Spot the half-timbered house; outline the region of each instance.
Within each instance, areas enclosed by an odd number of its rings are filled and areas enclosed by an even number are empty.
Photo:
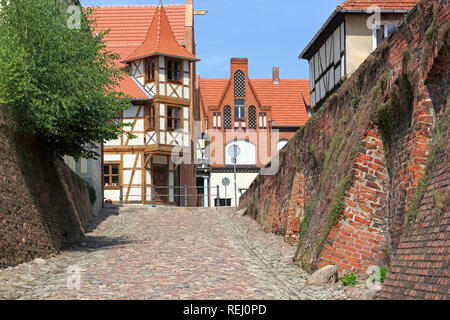
[[[311,105],[312,111],[317,110],[320,106],[340,85],[344,79],[352,74],[359,66],[380,44],[383,40],[389,36],[406,13],[415,6],[418,0],[364,0],[347,0],[340,4],[317,33],[300,54],[299,58],[308,60],[309,66]]]
[[[105,40],[108,49],[121,55],[120,63],[127,69],[128,74],[121,82],[117,89],[132,99],[133,106],[116,117],[118,121],[133,124],[123,129],[135,137],[123,133],[117,140],[105,142],[103,158],[104,197],[114,202],[133,203],[151,203],[154,197],[157,203],[172,204],[181,204],[178,186],[195,186],[195,168],[192,160],[193,154],[191,146],[193,137],[193,123],[195,64],[198,60],[195,55],[193,20],[194,13],[192,0],[187,0],[186,5],[130,6],[98,7],[94,8],[98,31],[111,29]],[[175,161],[173,156],[183,157],[192,161]],[[195,205],[195,198],[189,200],[189,205]]]

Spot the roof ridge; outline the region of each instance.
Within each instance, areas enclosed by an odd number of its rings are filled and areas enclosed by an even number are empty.
[[[117,8],[134,7],[156,7],[157,9],[157,5],[98,5],[94,6],[87,6],[84,8]],[[178,6],[185,6],[185,4],[167,4],[163,6],[165,7]]]
[[[155,52],[157,52],[160,44],[161,38],[161,20],[162,10],[166,10],[165,9],[161,7],[156,7],[158,8],[157,10],[159,15],[158,18],[157,36],[155,48]]]

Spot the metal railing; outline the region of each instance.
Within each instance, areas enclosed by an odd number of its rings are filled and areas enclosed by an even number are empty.
[[[151,202],[146,200],[148,195],[147,190],[151,187],[151,201],[152,207],[156,207],[157,197],[160,199],[164,197],[170,198],[168,203],[176,203],[176,201],[170,202],[172,196],[174,200],[179,197],[179,205],[181,206],[188,207],[188,198],[193,197],[201,197],[203,200],[203,207],[205,194],[199,193],[191,193],[187,192],[191,189],[202,190],[206,188],[202,186],[199,187],[195,186],[163,186],[147,185],[145,186],[120,186],[120,194],[119,198],[120,202],[120,205],[123,205],[124,199],[124,189],[139,189],[144,191],[141,195],[132,195],[128,194],[127,197],[129,202],[130,197],[141,197],[141,200],[135,201],[137,202],[147,203]],[[211,199],[220,199],[219,185],[215,186],[206,187],[208,190],[207,198],[208,204],[208,208],[212,206]],[[168,190],[167,194],[160,193],[158,194],[155,192],[159,189],[162,190]],[[216,190],[216,192],[214,195],[211,191]],[[173,190],[173,194],[169,194],[171,190]],[[179,193],[174,192],[179,189]]]

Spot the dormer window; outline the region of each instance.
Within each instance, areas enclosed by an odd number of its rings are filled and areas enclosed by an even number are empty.
[[[168,81],[179,82],[180,82],[181,76],[181,62],[180,60],[170,59],[167,62],[167,73]]]
[[[155,81],[156,65],[155,57],[150,58],[146,59],[146,82],[150,82]]]

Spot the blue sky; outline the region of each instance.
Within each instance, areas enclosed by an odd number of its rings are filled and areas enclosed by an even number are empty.
[[[308,66],[306,61],[298,59],[298,56],[333,11],[344,0],[322,0],[318,1],[300,0],[194,0],[194,9],[208,9],[207,16],[195,16],[195,28],[197,48],[196,54],[201,60],[197,66],[197,72],[204,78],[229,78],[229,60],[234,57],[249,58],[249,74],[251,78],[271,78],[274,65],[280,67],[280,78],[308,78]],[[82,5],[152,5],[157,4],[159,0],[81,0]],[[185,0],[164,0],[163,4],[185,3]]]

